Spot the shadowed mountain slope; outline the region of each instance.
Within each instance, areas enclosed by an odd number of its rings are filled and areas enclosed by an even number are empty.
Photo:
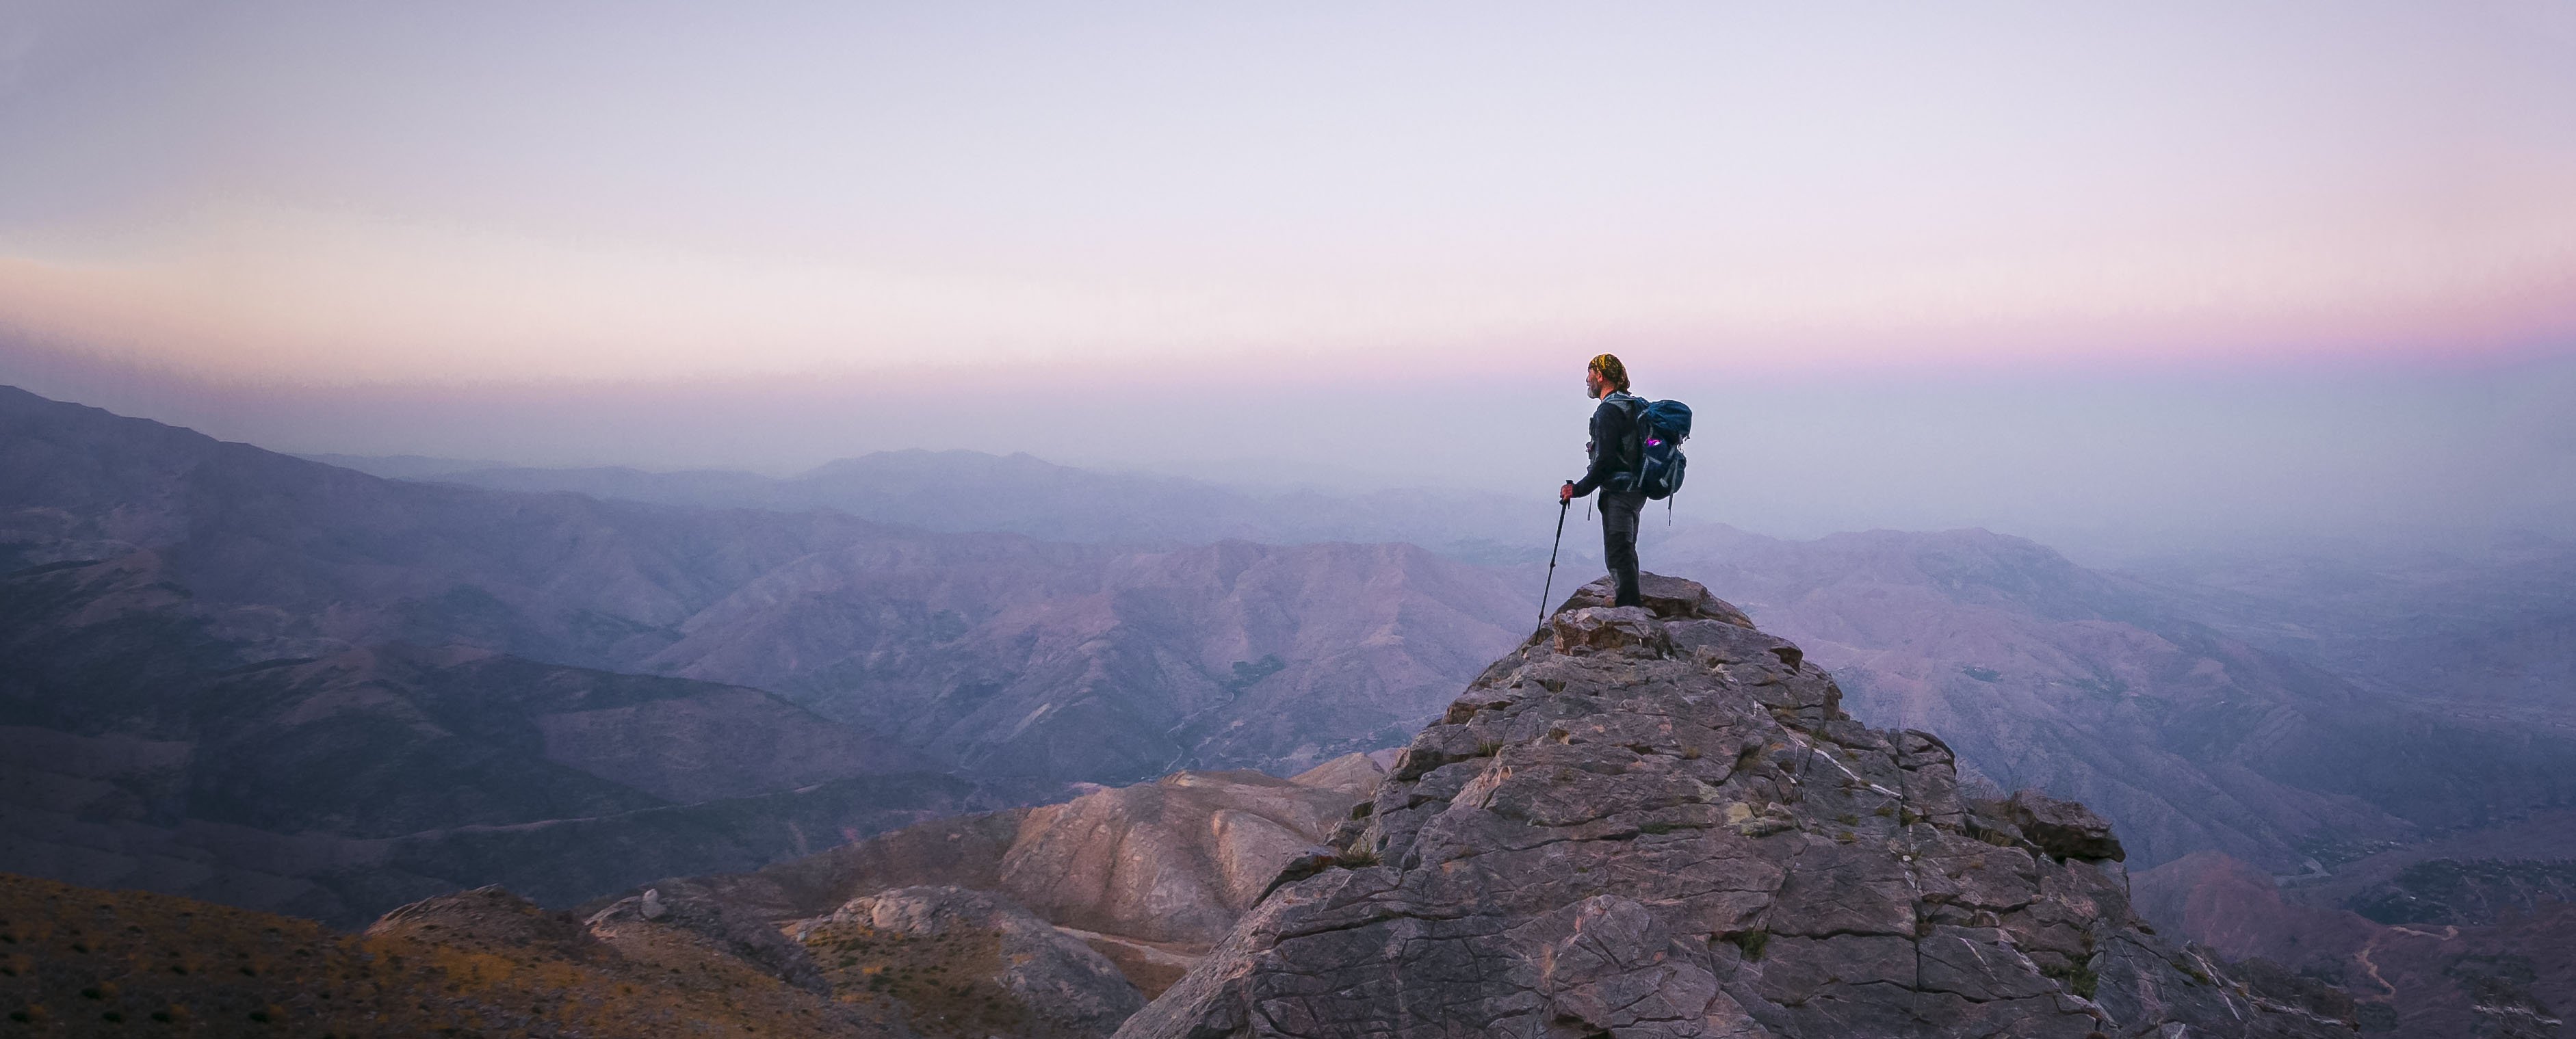
[[[2259,957],[2340,985],[2360,999],[2357,1015],[2364,1034],[2447,1039],[2498,1037],[2541,1039],[2563,1035],[2566,1015],[2576,1004],[2576,904],[2548,898],[2477,923],[2369,919],[2346,908],[2316,904],[2297,888],[2284,888],[2260,870],[2217,852],[2195,854],[2138,875],[2134,888],[2143,911],[2173,932],[2234,958]],[[2435,860],[2459,868],[2455,860]]]
[[[470,647],[369,646],[316,659],[265,657],[270,647],[226,638],[232,608],[203,606],[168,576],[158,555],[144,550],[107,562],[36,567],[0,579],[0,805],[10,838],[0,850],[0,869],[167,890],[351,924],[423,895],[504,879],[547,898],[577,898],[671,871],[752,867],[814,835],[825,843],[977,804],[973,785],[938,772],[920,756],[756,690],[683,679],[627,675],[529,661]]]

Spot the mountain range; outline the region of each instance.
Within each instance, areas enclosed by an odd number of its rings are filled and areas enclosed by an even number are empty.
[[[1554,516],[1544,510],[1545,495],[1525,498],[1433,487],[1341,494],[1309,489],[1256,491],[1155,474],[1095,471],[1054,464],[1023,453],[1000,456],[971,451],[914,449],[880,452],[839,460],[784,478],[733,470],[648,471],[627,467],[542,468],[412,456],[380,457],[321,454],[307,458],[386,477],[517,491],[577,493],[599,498],[707,508],[752,508],[782,511],[824,510],[935,531],[1014,533],[1054,540],[1171,548],[1231,540],[1283,543],[1346,541],[1414,543],[1467,562],[1502,564],[1544,561],[1541,543]]]
[[[502,880],[541,899],[577,898],[656,876],[743,867],[935,814],[1061,796],[1067,782],[1128,782],[1194,763],[1294,768],[1401,739],[1516,633],[1505,576],[1405,546],[1221,544],[1166,551],[889,527],[836,513],[705,509],[392,481],[10,390],[0,392],[0,731],[30,751],[9,756],[17,832],[0,867],[91,882],[134,883],[353,923],[430,890]]]
[[[2556,695],[2576,669],[2573,617],[2576,551],[2536,537],[2487,567],[2392,566],[2371,595],[2319,596],[2315,573],[2246,580],[2253,567],[2198,571],[2170,561],[2137,574],[2090,570],[2030,541],[1976,531],[1863,533],[1792,542],[1704,524],[1646,531],[1649,565],[1710,579],[1772,627],[1812,647],[1852,687],[1854,708],[1872,720],[1960,731],[1964,766],[2001,784],[2030,783],[2092,803],[2119,822],[2146,863],[2215,848],[2281,873],[2304,873],[2360,848],[2509,816],[2576,795],[2562,766],[2576,750],[2576,714]],[[745,473],[527,469],[417,459],[370,462],[431,479],[706,505],[825,504],[967,532],[1052,528],[1071,540],[1152,540],[1175,532],[1136,520],[1139,509],[1283,543],[1353,528],[1352,513],[1425,544],[1462,544],[1526,522],[1521,505],[1457,495],[1437,521],[1366,498],[1342,502],[1320,523],[1309,508],[1253,508],[1257,496],[1193,481],[1087,473],[1027,458],[917,451],[861,456],[780,481]],[[2343,611],[2294,625],[2285,619],[2339,600]],[[690,672],[775,687],[781,676]],[[975,492],[952,498],[936,491],[940,472]],[[2195,580],[2214,571],[2241,575],[2232,586]],[[2445,623],[2408,625],[2434,603]],[[1591,558],[1587,533],[1573,538],[1576,558]],[[2319,636],[2279,638],[2282,625]]]
[[[2025,791],[1997,802],[1965,797],[1936,736],[1867,730],[1841,711],[1833,679],[1696,584],[1653,577],[1645,608],[1611,608],[1606,581],[1579,589],[1543,630],[1489,668],[1396,756],[1347,756],[1289,781],[1255,773],[1185,773],[1054,804],[928,822],[748,873],[664,880],[556,914],[496,887],[434,896],[393,910],[354,937],[187,900],[0,877],[0,993],[20,1025],[55,1032],[115,1031],[132,1019],[185,1030],[404,1033],[506,1029],[532,1035],[764,1031],[881,1037],[1542,1034],[1552,1030],[1652,1036],[2219,1035],[2245,1038],[2343,1035],[2357,1017],[2348,995],[2259,962],[2232,968],[2159,937],[2128,908],[2118,839],[2083,807]]]
[[[1435,492],[1364,499],[1269,495],[962,453],[874,455],[793,478],[411,466],[395,480],[0,388],[0,820],[10,832],[0,868],[86,883],[139,886],[354,925],[405,901],[490,882],[563,906],[662,878],[754,869],[932,819],[1047,802],[1184,769],[1297,773],[1346,754],[1401,745],[1529,627],[1541,563],[1475,545],[1528,525],[1524,505]],[[1648,532],[1648,568],[1700,577],[1834,673],[1857,719],[1944,733],[1972,789],[2034,787],[2091,804],[2114,823],[2140,869],[2213,852],[2310,885],[2418,847],[2507,827],[2576,798],[2576,732],[2567,725],[2569,547],[2538,538],[2473,557],[2093,571],[2033,542],[1982,531],[1856,533],[1792,542],[1701,523]],[[2370,904],[2434,888],[2475,903],[2495,869],[2526,887],[2551,877],[2464,853]]]

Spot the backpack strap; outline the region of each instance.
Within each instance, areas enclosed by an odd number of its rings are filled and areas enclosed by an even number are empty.
[[[1626,490],[1635,491],[1644,474],[1646,429],[1645,417],[1648,401],[1625,390],[1614,391],[1607,399],[1617,403],[1630,420],[1630,427],[1621,455],[1622,461],[1634,459],[1635,467],[1627,472],[1629,486]]]

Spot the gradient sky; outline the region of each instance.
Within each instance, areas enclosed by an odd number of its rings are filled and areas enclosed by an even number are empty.
[[[1615,349],[1672,390],[1815,402],[1846,425],[1782,449],[1810,467],[1868,467],[1960,400],[1986,401],[1957,423],[1968,485],[2011,489],[1998,452],[2065,426],[2049,402],[2088,401],[2105,482],[2174,465],[2165,415],[2202,412],[2273,479],[2335,468],[2259,433],[2308,417],[2392,408],[2474,461],[2537,450],[2495,412],[2559,382],[2514,374],[2576,354],[2576,7],[2561,2],[1816,5],[205,4],[21,1],[0,9],[0,332],[0,377],[58,394],[163,401],[165,415],[303,450],[475,450],[512,460],[792,466],[880,447],[970,446],[1272,475],[1349,469],[1383,480],[1407,467],[1341,444],[1406,391],[1477,411],[1470,440],[1517,449],[1583,406],[1555,399],[1585,355]],[[1155,425],[1122,420],[1138,399],[1217,396],[1266,424],[1219,444],[1169,444]],[[948,432],[906,392],[964,383],[1016,395],[1010,431]],[[1442,447],[1459,482],[1516,486],[1536,465]],[[410,426],[329,422],[329,396],[417,403]],[[1893,491],[1824,523],[1862,523],[1921,503]],[[625,431],[650,399],[676,444]]]

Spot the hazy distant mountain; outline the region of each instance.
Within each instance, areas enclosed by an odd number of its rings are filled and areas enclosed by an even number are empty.
[[[957,763],[1061,779],[1128,782],[1185,765],[1309,764],[1351,745],[1387,743],[1418,722],[1521,627],[1507,577],[1403,547],[1215,545],[1171,552],[894,528],[835,513],[682,508],[579,496],[389,481],[15,392],[0,400],[12,444],[0,565],[115,558],[146,549],[197,604],[226,609],[227,631],[275,656],[315,656],[379,642],[460,643],[558,663],[677,674],[779,691],[844,720],[863,721]],[[1043,751],[999,753],[1012,740]]]
[[[86,881],[136,884],[340,919],[460,883],[502,880],[541,898],[576,898],[647,877],[745,867],[974,803],[998,776],[1025,793],[1061,780],[1142,778],[1179,765],[1292,764],[1398,739],[1519,633],[1507,577],[1401,546],[1227,544],[1170,552],[893,528],[831,512],[710,510],[383,479],[0,389],[0,705],[12,760],[10,868]],[[677,672],[696,681],[577,670]],[[854,729],[745,686],[778,692]],[[965,766],[973,783],[932,771]]]
[[[1177,477],[1093,471],[1057,465],[1023,454],[1000,456],[970,451],[904,450],[839,460],[787,479],[723,470],[653,472],[621,467],[565,468],[495,467],[412,457],[307,456],[392,478],[444,482],[515,491],[569,491],[599,498],[712,508],[751,508],[791,511],[829,509],[866,519],[952,532],[1008,532],[1061,541],[1169,547],[1234,539],[1286,544],[1339,541],[1416,543],[1453,558],[1489,564],[1544,560],[1556,514],[1547,511],[1545,488],[1523,498],[1433,487],[1338,495],[1315,491],[1255,492]]]
[[[337,467],[351,469],[386,478],[411,480],[435,478],[451,474],[493,469],[509,468],[508,463],[488,460],[466,460],[408,454],[385,456],[368,456],[331,453],[308,453],[293,456]]]
[[[2332,860],[2356,844],[2469,825],[2576,797],[2576,741],[2546,732],[2491,726],[2358,686],[2310,665],[2245,644],[2170,611],[2168,599],[2135,582],[2078,567],[2041,545],[1979,531],[1850,534],[1794,543],[1706,527],[1678,532],[1647,548],[1648,564],[1698,576],[1753,614],[1766,628],[1796,639],[1844,684],[1853,713],[1874,724],[1920,727],[1945,734],[1967,764],[2006,788],[2028,784],[2085,801],[2118,823],[2136,861],[2148,865],[2196,850],[2217,849],[2282,873],[2299,872],[2312,856]]]
[[[834,717],[875,727],[978,771],[1111,781],[1145,779],[1183,764],[1296,771],[1338,754],[1394,744],[1444,706],[1463,681],[1523,635],[1519,589],[1502,575],[1448,561],[1409,545],[1270,546],[1236,541],[1154,554],[1010,539],[947,537],[895,543],[872,542],[807,557],[753,581],[682,625],[682,639],[646,662],[654,670],[775,689]]]
[[[2479,541],[2462,540],[2407,550],[2362,546],[2343,551],[2261,555],[2229,554],[2161,560],[2135,569],[2174,605],[2245,641],[2312,664],[2371,689],[2457,715],[2517,726],[2536,726],[2576,736],[2576,602],[2576,545],[2534,534]]]

